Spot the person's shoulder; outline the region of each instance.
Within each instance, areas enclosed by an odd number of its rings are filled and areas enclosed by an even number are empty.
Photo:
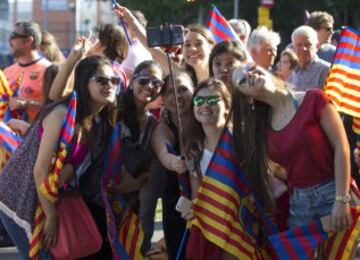
[[[319,51],[324,52],[330,52],[335,53],[336,49],[337,48],[333,45],[329,43],[324,43],[326,44],[322,44],[319,49]]]
[[[322,59],[318,58],[316,62],[316,65],[321,68],[330,68],[331,64],[328,62]]]
[[[41,58],[35,63],[38,67],[39,66],[46,68],[50,66],[51,65],[53,64],[48,60],[45,58]]]
[[[7,67],[2,71],[6,74],[13,71],[18,69],[19,68],[19,64],[17,63],[15,63]]]
[[[319,89],[310,89],[306,91],[306,96],[309,96],[310,99],[319,100],[321,100],[328,101],[329,99],[327,95],[323,90]]]

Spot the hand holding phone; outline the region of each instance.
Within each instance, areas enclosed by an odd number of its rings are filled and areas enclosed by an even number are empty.
[[[189,213],[192,207],[192,201],[181,195],[177,203],[175,208],[178,212],[183,213]]]

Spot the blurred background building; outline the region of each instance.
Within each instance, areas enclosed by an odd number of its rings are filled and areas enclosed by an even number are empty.
[[[103,22],[117,22],[111,12],[111,0],[106,1],[86,0],[0,0],[0,53],[6,56],[9,52],[8,36],[12,29],[13,25],[16,21],[32,20],[40,24],[43,30],[50,31],[56,38],[61,49],[66,53],[73,45],[77,36],[85,33],[91,30],[95,30],[97,25]],[[76,6],[80,6],[77,10]]]

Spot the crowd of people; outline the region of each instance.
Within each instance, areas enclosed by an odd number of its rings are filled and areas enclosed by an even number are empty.
[[[55,150],[61,137],[63,121],[74,120],[74,133],[57,184],[61,199],[73,184],[84,200],[100,232],[103,242],[100,250],[85,259],[112,259],[118,252],[109,234],[109,210],[106,206],[106,198],[119,194],[126,205],[122,212],[133,211],[139,218],[144,234],[140,250],[143,257],[153,257],[155,251],[151,244],[156,203],[161,197],[166,256],[170,259],[243,259],[233,251],[211,239],[203,229],[208,223],[201,223],[200,200],[204,200],[202,191],[211,183],[215,189],[223,189],[223,183],[213,182],[212,173],[214,166],[226,182],[231,181],[232,188],[245,196],[236,199],[237,214],[233,216],[227,209],[212,213],[227,220],[227,213],[244,231],[243,238],[255,248],[251,259],[258,258],[262,251],[262,226],[255,231],[249,230],[241,215],[242,203],[256,216],[263,212],[270,217],[281,232],[330,215],[330,229],[336,233],[346,229],[352,224],[351,206],[354,200],[350,184],[351,178],[357,180],[360,163],[360,153],[355,147],[355,138],[345,122],[350,116],[339,114],[323,90],[336,49],[331,42],[334,31],[334,20],[330,14],[320,11],[311,13],[305,24],[294,29],[290,42],[284,50],[277,50],[281,41],[280,34],[262,26],[253,29],[245,20],[231,19],[229,23],[238,36],[238,41],[224,41],[216,43],[210,31],[202,25],[188,25],[184,31],[184,43],[174,48],[151,48],[147,45],[146,20],[143,14],[118,5],[113,14],[122,19],[126,27],[112,24],[99,25],[96,38],[80,36],[66,59],[61,53],[54,37],[48,32],[43,32],[35,22],[17,22],[9,39],[11,50],[16,62],[2,72],[13,92],[6,100],[10,117],[2,118],[13,131],[24,137],[24,141],[10,157],[0,175],[0,217],[2,225],[1,236],[9,235],[24,260],[28,259],[36,217],[35,210],[39,204],[44,212],[43,241],[38,257],[42,259],[52,259],[51,248],[57,243],[59,216],[55,203],[47,199],[41,189],[53,167]],[[219,141],[230,135],[231,156],[227,158],[245,173],[241,183],[234,181],[224,167],[214,165],[214,157],[226,151],[219,149]],[[111,181],[106,180],[105,166],[111,158],[122,163]],[[108,154],[114,143],[112,137],[116,126],[121,126],[117,137],[119,154]],[[76,113],[73,119],[67,117],[67,107],[76,92]],[[222,231],[231,240],[236,231],[224,227]],[[189,192],[185,195],[183,183],[189,184]],[[350,251],[353,258],[356,250],[356,243]],[[168,53],[172,58],[169,68]],[[104,189],[104,181],[109,185]]]

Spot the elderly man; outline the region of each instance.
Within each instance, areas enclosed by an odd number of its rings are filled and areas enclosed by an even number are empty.
[[[316,11],[311,13],[307,21],[307,25],[313,28],[317,33],[319,44],[319,48],[317,53],[319,58],[331,63],[333,59],[336,49],[331,43],[331,39],[334,32],[333,29],[334,21],[332,15],[326,12]]]
[[[246,46],[248,40],[250,35],[251,29],[250,25],[249,24],[246,20],[240,19],[231,19],[230,21],[229,19],[229,23],[233,29],[245,46]]]
[[[277,47],[280,43],[280,38],[279,34],[268,29],[264,26],[260,26],[252,32],[249,38],[247,46],[250,53],[255,63],[261,66],[267,70],[271,70],[271,68],[274,63],[277,53]]]
[[[17,62],[4,70],[4,72],[10,84],[19,80],[18,97],[11,97],[9,101],[9,106],[11,110],[16,110],[26,112],[29,121],[32,121],[38,112],[42,104],[42,90],[43,76],[46,68],[52,64],[46,59],[41,57],[38,51],[41,43],[41,30],[39,25],[33,22],[17,22],[14,27],[13,31],[10,35],[9,41],[12,54]]]
[[[296,28],[292,34],[292,42],[294,50],[298,58],[299,65],[295,69],[290,80],[297,90],[306,90],[312,88],[317,88],[322,89],[326,80],[329,70],[330,64],[320,59],[319,58],[316,53],[319,45],[316,31],[308,26],[301,26]]]

